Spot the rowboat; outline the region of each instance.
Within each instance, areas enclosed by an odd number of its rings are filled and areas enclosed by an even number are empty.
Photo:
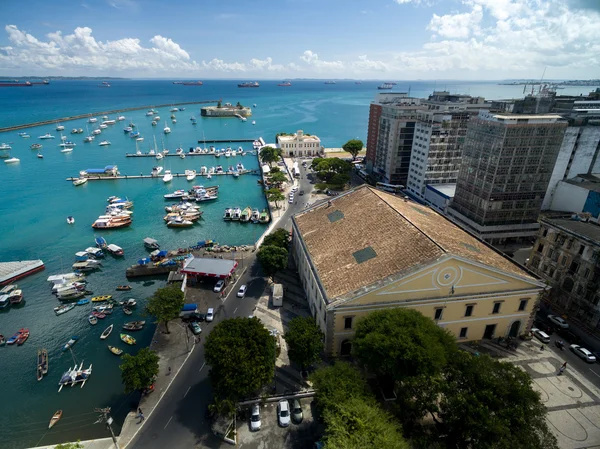
[[[61,418],[63,413],[62,410],[59,410],[55,412],[51,419],[49,423],[48,429],[52,428],[60,419]]]
[[[96,325],[98,322],[98,318],[96,316],[92,315],[91,314],[88,318],[88,322],[92,325]]]
[[[68,350],[75,344],[78,339],[78,336],[72,336],[70,340],[64,345],[62,350],[63,352]]]
[[[25,330],[23,328],[18,331],[11,337],[7,340],[7,345],[12,345],[16,343],[18,339]]]
[[[29,330],[27,329],[25,329],[18,338],[16,342],[19,346],[25,343],[25,342],[28,338],[30,334]]]
[[[123,307],[123,312],[127,315],[131,315],[132,313],[131,309],[127,308],[128,307]]]
[[[115,355],[119,356],[122,355],[123,351],[122,349],[112,346],[109,345],[108,347],[109,351]]]
[[[101,302],[106,301],[112,298],[112,295],[102,295],[104,296],[100,296],[92,297],[91,300],[93,302]]]
[[[43,376],[48,373],[48,354],[46,349],[38,349],[37,364],[37,379],[38,381],[42,380]]]
[[[129,298],[128,300],[119,302],[121,303],[119,304],[124,307],[133,307],[137,304],[135,299],[133,298]]]
[[[90,299],[86,298],[82,299],[76,302],[76,305],[84,305],[90,303]]]
[[[58,306],[54,308],[55,313],[57,316],[65,313],[71,310],[75,307],[75,304],[71,303],[72,304],[67,304]]]
[[[132,345],[136,344],[136,339],[131,336],[127,334],[120,334],[120,338],[123,342],[127,344]]]
[[[105,329],[102,333],[100,337],[100,339],[105,339],[109,336],[113,329],[113,324],[110,325],[110,326]]]
[[[106,318],[106,314],[98,311],[94,311],[90,314],[93,316],[94,316],[99,319],[103,319]]]
[[[134,322],[129,322],[124,324],[123,327],[124,330],[135,331],[140,330],[144,327],[145,321],[132,321]]]
[[[117,286],[116,289],[118,291],[128,291],[132,289],[132,287],[128,285],[124,285],[120,286]]]

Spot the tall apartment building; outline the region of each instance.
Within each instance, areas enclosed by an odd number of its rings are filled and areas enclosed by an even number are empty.
[[[537,241],[533,247],[527,266],[552,286],[548,299],[559,309],[563,310],[567,315],[575,317],[591,327],[600,328],[600,225],[594,223],[565,218],[541,218]]]
[[[508,238],[534,237],[539,227],[537,220],[563,138],[568,123],[555,114],[541,114],[531,115],[492,113],[482,110],[477,117],[469,123],[463,151],[463,157],[454,198],[448,210],[449,217],[482,239],[493,242],[501,242]]]

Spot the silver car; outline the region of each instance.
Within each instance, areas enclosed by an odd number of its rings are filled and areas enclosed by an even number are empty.
[[[303,415],[302,408],[300,404],[300,401],[296,399],[295,398],[292,404],[291,418],[294,423],[297,424],[301,423],[303,419]]]
[[[571,351],[572,351],[578,356],[584,360],[589,363],[593,363],[596,362],[596,357],[588,350],[578,345],[574,344],[573,344],[569,347]]]
[[[252,409],[250,421],[250,428],[252,431],[256,431],[260,430],[261,426],[260,411],[260,405],[256,404],[252,406]]]
[[[278,412],[278,419],[280,426],[284,427],[288,427],[290,424],[290,413],[289,404],[287,400],[283,399],[278,402],[277,414]]]

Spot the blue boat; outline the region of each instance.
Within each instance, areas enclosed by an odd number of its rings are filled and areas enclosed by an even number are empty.
[[[132,132],[128,135],[132,138],[136,138],[140,136],[140,133],[136,131],[134,132]]]
[[[75,344],[78,339],[78,336],[72,336],[70,340],[65,344],[62,350],[63,352],[68,350]]]
[[[96,237],[95,240],[96,245],[100,248],[103,249],[107,248],[107,244],[106,240],[102,237]]]
[[[90,299],[86,298],[85,298],[83,299],[82,299],[78,301],[77,301],[76,305],[84,305],[90,303]]]

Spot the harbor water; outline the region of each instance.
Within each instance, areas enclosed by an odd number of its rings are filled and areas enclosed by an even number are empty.
[[[267,207],[257,175],[199,177],[192,183],[181,177],[165,185],[160,178],[94,181],[75,187],[65,178],[78,175],[80,170],[116,164],[123,175],[149,174],[156,164],[175,172],[221,165],[225,168],[242,163],[246,169],[258,170],[257,156],[250,154],[230,158],[209,156],[156,158],[126,158],[125,153],[136,153],[136,141],[122,131],[132,120],[145,140],[137,145],[145,153],[156,143],[158,150],[182,147],[186,153],[205,139],[254,139],[262,136],[266,142],[274,142],[276,133],[300,130],[320,136],[324,147],[339,147],[350,138],[366,140],[369,104],[375,97],[377,82],[338,81],[336,85],[324,85],[322,81],[293,81],[291,87],[278,87],[276,81],[263,81],[259,89],[238,89],[236,81],[205,81],[203,86],[175,85],[165,80],[110,80],[111,88],[98,88],[99,81],[57,81],[28,88],[0,90],[0,128],[87,113],[99,118],[93,126],[84,119],[62,122],[64,135],[77,144],[72,153],[60,153],[60,135],[55,124],[18,130],[31,136],[25,140],[15,131],[0,133],[0,141],[12,145],[10,156],[20,158],[20,164],[0,164],[0,261],[43,259],[46,270],[17,282],[24,293],[24,304],[0,311],[0,333],[8,338],[23,326],[32,334],[23,346],[0,346],[0,371],[4,380],[0,405],[0,448],[12,449],[107,436],[105,427],[96,423],[95,407],[111,406],[117,431],[127,413],[135,406],[138,396],[123,394],[118,358],[109,352],[106,345],[117,346],[132,354],[150,343],[154,330],[151,317],[143,316],[144,302],[165,281],[144,279],[127,281],[124,269],[148,254],[141,241],[147,236],[159,240],[162,250],[187,247],[207,238],[228,245],[253,244],[266,228],[262,225],[222,221],[225,207]],[[49,275],[71,271],[75,253],[94,245],[94,237],[100,235],[125,249],[125,258],[106,257],[100,271],[88,275],[89,289],[96,295],[112,294],[116,299],[136,298],[138,305],[130,318],[118,310],[93,327],[86,321],[92,305],[80,306],[58,317],[52,311],[58,304],[46,280]],[[169,106],[157,109],[161,119],[155,128],[145,109],[124,113],[126,120],[110,126],[91,143],[83,143],[83,137],[103,120],[98,112],[130,107],[209,100],[256,105],[248,121],[200,117],[200,105],[190,105],[175,114],[178,123],[171,123]],[[204,215],[191,229],[167,229],[163,220],[166,193],[200,184],[220,186],[217,201],[199,203]],[[411,91],[412,96],[426,96],[434,89],[495,98],[521,97],[522,86],[503,86],[492,83],[452,83],[414,82],[397,84],[395,91]],[[104,211],[107,196],[125,197],[134,202],[133,226],[120,230],[95,232],[90,225]],[[68,387],[58,394],[58,382],[65,369],[83,361],[85,367],[93,363],[93,373],[83,389]],[[118,339],[122,323],[143,318],[148,323],[142,332],[132,333],[138,340],[136,346],[127,346]],[[40,347],[49,351],[49,373],[40,383],[36,380],[36,353]],[[47,429],[50,416],[60,408],[64,417],[51,431]],[[74,335],[80,337],[71,354],[60,349]],[[116,326],[107,341],[98,337],[110,323]],[[591,88],[572,88],[561,91],[570,94],[587,93]],[[43,160],[29,146],[41,142]],[[116,292],[116,285],[132,284],[130,292]],[[232,148],[252,149],[252,143],[231,144]],[[38,140],[46,132],[57,137],[52,140]],[[70,135],[72,128],[84,128],[84,134]],[[166,122],[172,130],[169,135],[162,133]],[[67,215],[76,218],[73,225],[66,224]],[[110,146],[98,146],[103,139],[111,142]],[[215,143],[217,149],[229,146]],[[190,116],[198,118],[193,126]]]

